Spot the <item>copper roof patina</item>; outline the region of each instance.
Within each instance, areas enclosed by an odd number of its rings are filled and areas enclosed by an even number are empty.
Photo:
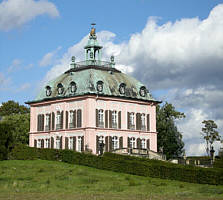
[[[68,98],[76,96],[80,96],[90,94],[113,97],[126,98],[145,101],[149,101],[159,103],[159,102],[154,99],[144,84],[132,77],[114,68],[114,56],[111,57],[111,62],[105,62],[100,60],[102,47],[98,45],[97,38],[95,34],[95,28],[94,31],[91,31],[88,44],[85,48],[86,60],[82,62],[75,63],[75,57],[72,57],[71,69],[70,69],[55,79],[51,81],[43,88],[41,90],[35,100],[27,103],[30,104],[30,103],[46,101],[62,98]],[[120,91],[120,87],[124,85],[125,88],[124,93]],[[102,84],[102,88],[100,91],[98,88],[98,84]],[[72,90],[71,85],[75,83],[75,90]],[[142,88],[144,93],[143,95],[141,92]],[[60,91],[59,92],[59,87],[62,87]],[[98,56],[98,59],[95,57]]]

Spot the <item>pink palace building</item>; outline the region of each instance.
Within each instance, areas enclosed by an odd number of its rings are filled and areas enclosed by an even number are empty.
[[[75,57],[72,57],[70,68],[58,77],[47,84],[40,92],[35,100],[27,102],[30,106],[30,125],[29,144],[31,147],[44,148],[69,149],[81,152],[86,151],[96,154],[101,154],[106,151],[127,154],[140,154],[145,156],[158,158],[157,147],[156,114],[156,105],[161,102],[155,100],[151,95],[145,85],[134,78],[121,72],[115,68],[114,56],[111,56],[110,62],[101,61],[101,53],[102,47],[98,43],[94,27],[92,27],[87,45],[84,47],[85,51],[85,61],[79,62],[75,62]]]

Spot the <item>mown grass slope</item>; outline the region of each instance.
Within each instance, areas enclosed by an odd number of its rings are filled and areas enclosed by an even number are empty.
[[[183,199],[206,199],[204,200],[213,199],[223,199],[223,186],[219,186],[195,184],[176,181],[137,176],[96,169],[88,167],[53,161],[35,160],[17,161],[19,160],[13,160],[9,161],[0,161],[0,199],[14,199],[18,200],[33,199],[42,199],[74,200],[84,199],[88,200],[104,199],[108,200],[112,199],[131,200],[135,199],[144,200]]]

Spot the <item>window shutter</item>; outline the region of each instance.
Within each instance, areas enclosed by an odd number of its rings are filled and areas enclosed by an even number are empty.
[[[113,111],[109,110],[109,128],[112,128],[112,112]]]
[[[139,128],[140,124],[139,126],[140,117],[140,113],[137,113],[136,116],[136,130],[140,130],[140,126]]]
[[[68,115],[69,115],[68,111],[66,111],[66,129],[68,129]]]
[[[121,129],[121,111],[119,111],[118,114],[118,128]]]
[[[99,120],[98,117],[99,119],[98,114],[98,109],[96,109],[96,127],[100,126],[99,125]]]
[[[150,114],[147,114],[147,131],[150,131]]]
[[[130,148],[130,138],[128,136],[128,148]]]
[[[76,137],[74,135],[73,140],[73,150],[76,151]]]
[[[141,149],[141,139],[139,138],[137,138],[137,149]]]
[[[96,136],[96,154],[100,153],[99,152],[99,136]]]
[[[49,130],[51,130],[51,112],[49,115]]]
[[[81,139],[81,152],[85,151],[84,150],[84,136],[82,136]]]
[[[64,111],[61,111],[61,124],[60,122],[61,126],[61,129],[63,129],[63,119]]]
[[[44,131],[44,114],[42,114],[42,127],[41,131]]]
[[[106,110],[105,113],[105,128],[108,128],[108,110]]]
[[[108,144],[109,146],[108,140],[108,136],[106,136],[105,139],[105,152],[108,152]]]
[[[41,139],[41,148],[44,148],[44,139]]]
[[[151,140],[147,139],[147,149],[150,150],[150,141]]]
[[[65,137],[65,149],[68,149],[68,143],[69,141],[68,137]]]
[[[63,138],[61,135],[60,140],[60,149],[62,149],[62,148],[63,144],[62,146]]]
[[[139,129],[142,130],[142,119],[141,121],[142,117],[142,114],[140,114],[139,117]]]
[[[54,130],[55,126],[55,114],[56,113],[52,112],[52,130]]]
[[[34,139],[34,147],[37,148],[37,141],[38,140]]]
[[[111,152],[113,149],[112,141],[112,137],[110,135],[109,138],[109,151]]]
[[[119,149],[122,149],[123,147],[123,137],[119,137]]]
[[[40,115],[38,115],[37,118],[37,131],[40,131]]]
[[[54,147],[54,139],[55,138],[51,137],[51,149],[55,148]]]
[[[130,114],[131,113],[127,112],[127,128],[130,129]]]
[[[81,109],[78,109],[77,112],[77,128],[81,127],[81,122],[82,118],[81,114],[82,116]]]
[[[76,116],[76,110],[74,110],[73,115],[73,127],[76,128],[76,121],[77,123]]]

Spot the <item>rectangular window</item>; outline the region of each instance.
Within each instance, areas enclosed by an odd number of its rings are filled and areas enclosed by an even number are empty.
[[[74,147],[73,142],[74,144],[74,139],[75,138],[71,137],[69,139],[69,149],[73,150],[73,145]]]
[[[41,148],[41,139],[38,139],[37,142],[37,148]]]
[[[117,111],[112,111],[112,128],[117,128]]]
[[[60,145],[61,139],[62,138],[58,137],[56,139],[56,149],[60,149]]]
[[[99,127],[104,127],[104,112],[101,108],[98,112],[98,119]]]
[[[45,139],[45,146],[44,144],[45,148],[49,148],[50,142],[50,140],[49,139]]]
[[[133,112],[131,113],[130,114],[130,129],[135,129],[135,116]]]
[[[73,124],[73,119],[74,111],[70,111],[69,122],[71,124]]]
[[[77,151],[80,152],[81,152],[81,151],[82,137],[80,136],[78,136],[77,145]]]
[[[136,148],[136,140],[133,136],[131,139],[130,137],[130,148]]]
[[[146,130],[145,118],[145,114],[141,114],[141,130]]]
[[[141,140],[141,145],[142,149],[146,149],[146,140],[144,139]]]
[[[62,128],[61,125],[61,112],[58,111],[56,117],[56,129],[61,129]]]
[[[49,128],[50,122],[50,114],[46,114],[45,121],[45,131],[48,131],[50,127]]]
[[[119,141],[117,136],[113,136],[112,139],[112,149],[114,150],[119,148]]]

